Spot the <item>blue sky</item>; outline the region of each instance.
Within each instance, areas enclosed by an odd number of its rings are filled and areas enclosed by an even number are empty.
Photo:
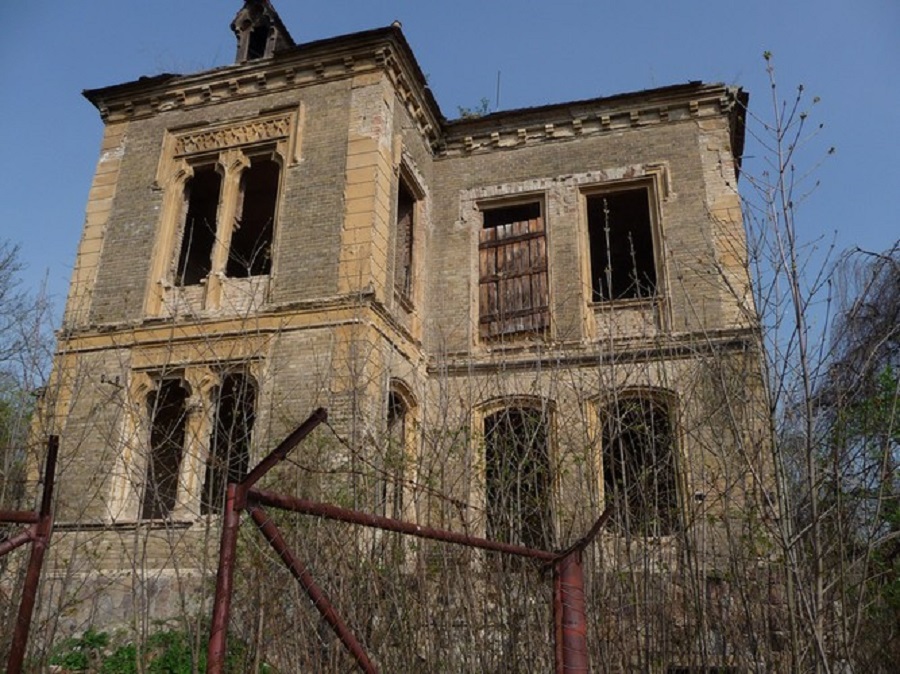
[[[485,97],[494,105],[499,71],[501,110],[594,97],[696,80],[741,85],[750,92],[751,110],[764,115],[769,98],[762,51],[773,51],[778,79],[786,96],[799,83],[822,101],[813,109],[813,120],[826,124],[805,155],[815,160],[831,144],[838,150],[819,170],[820,188],[801,208],[801,237],[814,245],[884,249],[900,236],[900,138],[895,121],[900,115],[900,5],[896,0],[742,0],[618,3],[595,0],[494,0],[442,2],[435,0],[273,0],[295,41],[304,42],[386,25],[399,20],[446,117],[456,117],[459,106],[475,107]],[[0,143],[4,152],[0,197],[0,236],[21,244],[27,285],[37,285],[46,272],[51,292],[61,313],[84,217],[85,202],[99,151],[102,124],[95,109],[79,95],[81,90],[115,84],[162,72],[188,73],[233,62],[235,41],[227,26],[242,3],[236,0],[44,0],[0,3],[0,22],[5,27],[0,47]]]

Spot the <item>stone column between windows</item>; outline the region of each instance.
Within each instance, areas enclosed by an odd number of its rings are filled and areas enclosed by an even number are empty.
[[[171,272],[176,263],[172,261],[173,251],[176,247],[175,242],[183,226],[183,221],[186,215],[185,192],[186,183],[193,175],[193,168],[185,160],[178,160],[171,175],[165,184],[161,218],[161,225],[156,243],[153,250],[150,268],[150,275],[144,309],[145,315],[155,316],[161,313],[165,297],[166,289],[172,281]]]
[[[117,458],[108,501],[108,517],[113,522],[123,519],[138,518],[146,482],[147,464],[150,459],[147,441],[149,437],[149,421],[147,411],[147,397],[155,389],[155,383],[150,375],[144,372],[131,372],[129,379],[125,414],[123,416],[123,431],[121,449]]]
[[[184,379],[191,392],[186,404],[185,437],[179,479],[177,498],[173,514],[175,519],[190,519],[197,516],[201,512],[200,505],[208,455],[214,412],[213,390],[220,384],[220,377],[206,367],[187,367],[184,373]]]
[[[222,294],[222,285],[226,271],[232,234],[237,221],[240,202],[241,178],[243,170],[250,166],[250,161],[241,151],[232,149],[223,152],[218,159],[224,173],[217,219],[216,237],[211,260],[211,271],[207,281],[205,309],[220,309]]]

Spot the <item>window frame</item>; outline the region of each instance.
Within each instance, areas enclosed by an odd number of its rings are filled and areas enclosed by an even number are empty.
[[[187,174],[181,185],[181,200],[180,209],[177,219],[172,262],[170,272],[172,285],[181,288],[202,284],[212,271],[212,260],[218,237],[220,212],[222,205],[224,178],[222,167],[217,156],[201,156],[192,159],[188,164]],[[197,282],[187,284],[182,281],[186,271],[182,267],[182,257],[184,253],[184,238],[187,234],[189,225],[188,220],[191,213],[191,193],[193,182],[197,177],[198,170],[210,169],[218,175],[218,190],[212,234],[212,240],[207,254],[205,264],[209,269]]]
[[[550,400],[536,396],[507,396],[490,400],[472,411],[472,437],[476,439],[479,447],[478,459],[480,466],[480,494],[473,501],[480,504],[484,513],[484,535],[489,538],[493,535],[490,519],[491,506],[490,499],[488,441],[486,426],[489,419],[508,410],[528,410],[537,414],[543,426],[545,447],[544,454],[547,474],[544,483],[546,494],[541,498],[547,520],[543,531],[545,547],[540,549],[552,550],[556,542],[558,524],[557,519],[557,474],[555,468],[556,429],[555,424],[555,404]],[[519,531],[516,536],[508,536],[506,541],[524,545],[523,532]]]
[[[678,411],[678,396],[670,390],[653,387],[633,387],[616,391],[609,395],[595,400],[594,405],[595,432],[597,452],[599,496],[604,509],[608,504],[606,426],[614,417],[608,411],[614,408],[621,408],[636,401],[641,405],[649,405],[664,410],[668,428],[666,429],[669,442],[666,459],[671,473],[666,481],[670,490],[668,507],[668,526],[662,527],[658,525],[658,513],[644,513],[639,522],[626,531],[620,524],[620,514],[615,511],[607,527],[619,534],[651,538],[656,538],[673,535],[684,529],[684,511],[685,476],[683,472],[683,441]],[[656,524],[648,529],[645,523],[651,515]]]
[[[295,106],[274,110],[219,124],[203,124],[165,130],[154,187],[162,191],[162,201],[144,301],[144,316],[157,316],[181,312],[180,305],[185,300],[171,294],[169,289],[177,286],[176,271],[186,215],[185,186],[192,176],[193,167],[213,163],[219,166],[223,177],[217,217],[217,234],[208,274],[202,283],[181,288],[200,288],[185,295],[191,310],[220,310],[223,300],[223,280],[264,279],[261,297],[267,296],[270,281],[277,275],[277,243],[284,204],[284,188],[288,169],[301,161],[299,130],[305,118],[305,106],[301,103]],[[268,157],[279,166],[271,239],[272,258],[268,274],[249,276],[227,276],[228,258],[235,217],[240,217],[241,173],[256,157]]]
[[[259,150],[246,151],[244,155],[248,163],[240,172],[234,214],[227,236],[228,245],[223,267],[219,270],[212,270],[212,273],[221,273],[226,278],[235,279],[272,276],[274,272],[274,254],[275,241],[279,220],[279,213],[283,195],[284,165],[281,157],[274,148],[263,148]],[[234,235],[240,228],[245,215],[247,183],[249,173],[253,168],[253,163],[258,160],[274,164],[277,168],[277,174],[275,178],[274,193],[271,197],[272,205],[271,225],[262,226],[269,230],[268,235],[269,261],[267,270],[263,273],[242,275],[232,274],[228,271],[234,256]]]
[[[259,386],[254,375],[242,370],[232,370],[219,373],[215,385],[208,391],[205,402],[209,403],[211,415],[209,432],[206,439],[203,478],[200,487],[200,515],[218,515],[223,511],[227,484],[235,471],[233,463],[237,462],[242,479],[250,468],[255,421],[258,413]],[[251,389],[250,397],[243,400],[244,405],[249,404],[251,420],[242,440],[241,455],[235,456],[230,453],[234,448],[229,445],[224,467],[215,465],[222,457],[218,456],[217,423],[223,412],[222,406],[224,399],[223,390],[227,380],[239,378],[244,380],[244,391]]]
[[[172,369],[162,366],[150,366],[132,370],[128,387],[130,404],[123,428],[125,439],[117,473],[120,477],[111,485],[110,508],[114,521],[124,517],[127,521],[144,522],[189,522],[202,517],[218,516],[218,509],[211,507],[208,491],[210,467],[213,457],[217,415],[222,401],[220,394],[223,386],[230,377],[241,377],[247,386],[252,387],[251,413],[253,420],[243,442],[245,452],[243,467],[248,470],[254,454],[254,445],[261,408],[260,361],[253,360],[241,363],[214,365],[188,364]],[[146,491],[153,458],[154,409],[150,404],[158,398],[160,389],[168,382],[176,382],[185,393],[181,415],[182,432],[179,467],[175,480],[174,503],[164,512],[148,515]],[[221,496],[224,503],[225,476]]]
[[[584,255],[583,266],[585,296],[589,306],[596,308],[638,306],[657,303],[666,296],[665,265],[662,242],[662,224],[661,201],[666,195],[660,193],[659,181],[665,180],[665,176],[649,172],[646,176],[634,179],[615,180],[593,185],[583,185],[579,188],[583,226],[582,233]],[[588,203],[591,199],[635,190],[643,190],[647,197],[647,209],[649,220],[649,235],[652,243],[653,267],[655,278],[653,292],[647,295],[605,298],[597,297],[594,289],[593,248],[589,207]]]
[[[393,252],[391,263],[393,267],[391,280],[393,296],[398,304],[407,312],[413,311],[418,302],[420,279],[420,262],[422,258],[422,244],[425,191],[405,161],[402,161],[397,169],[397,177],[392,208],[393,242]],[[408,240],[405,247],[406,255],[401,256],[400,219],[400,201],[401,187],[412,197],[412,205],[410,223],[408,227]],[[408,270],[405,283],[398,268],[400,260],[408,258]]]
[[[376,514],[399,519],[410,519],[413,509],[411,485],[413,481],[415,463],[417,459],[417,442],[418,434],[417,413],[418,407],[416,399],[408,385],[400,379],[391,378],[384,400],[384,438],[383,449],[379,454],[374,483],[375,489],[374,505]],[[391,399],[399,400],[404,411],[400,437],[396,439],[391,423]]]
[[[186,466],[187,444],[190,419],[190,401],[192,393],[190,385],[183,377],[168,375],[157,380],[154,387],[146,395],[146,416],[148,421],[146,455],[141,488],[138,518],[143,521],[170,520],[179,508],[183,489],[182,477]],[[183,392],[177,422],[180,441],[176,448],[172,442],[165,442],[170,439],[168,430],[161,443],[153,438],[157,435],[158,420],[161,412],[168,405],[163,402],[163,390],[172,385]],[[155,475],[158,464],[159,455],[163,453],[175,453],[175,471],[167,475],[159,476]]]
[[[534,192],[509,198],[479,200],[475,203],[478,212],[475,267],[477,275],[476,308],[477,340],[485,344],[507,340],[526,340],[530,338],[544,338],[549,335],[552,325],[551,308],[550,245],[548,231],[546,197],[545,192]],[[486,212],[530,206],[535,204],[539,211],[538,217],[488,228],[484,226]],[[529,304],[527,308],[514,309],[509,317],[504,318],[501,296],[507,294],[513,286],[509,285],[510,280],[516,281],[525,277],[529,279],[528,288]],[[511,275],[490,272],[497,269],[499,258],[495,256],[493,266],[486,251],[506,249],[505,261],[514,264],[522,261],[522,244],[528,244],[528,271],[520,267]],[[505,244],[494,234],[492,239],[483,232],[497,230],[499,226],[513,226],[536,222],[537,226],[529,224],[526,231],[504,238],[513,239]],[[491,305],[491,296],[496,298],[497,312],[485,311],[485,307]],[[536,286],[543,303],[536,306],[534,300]],[[530,263],[535,254],[539,260],[537,268]],[[522,294],[514,291],[519,301],[523,299]]]

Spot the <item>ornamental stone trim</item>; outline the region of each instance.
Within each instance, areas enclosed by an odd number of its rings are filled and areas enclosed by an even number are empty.
[[[220,129],[206,130],[176,136],[175,152],[176,156],[186,155],[267,141],[276,140],[290,136],[291,130],[292,115],[286,115],[282,117],[256,121]]]

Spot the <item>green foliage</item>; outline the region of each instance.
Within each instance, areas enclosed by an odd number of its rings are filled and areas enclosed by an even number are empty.
[[[49,664],[58,666],[67,672],[89,672],[93,674],[138,674],[138,661],[143,662],[143,670],[149,674],[189,674],[205,671],[206,667],[205,639],[201,641],[201,649],[196,654],[193,649],[194,638],[191,633],[183,630],[168,628],[152,633],[141,648],[133,642],[114,644],[115,639],[107,633],[88,629],[82,636],[67,639],[53,649]],[[250,654],[247,645],[239,639],[230,637],[225,662],[225,672],[232,674],[242,674],[247,671]],[[269,665],[263,664],[259,671],[271,673],[275,672]]]
[[[483,97],[476,106],[473,107],[459,106],[457,108],[460,119],[475,119],[485,116],[490,113],[490,102],[488,98]]]
[[[51,664],[60,666],[67,670],[76,671],[88,671],[92,663],[98,661],[102,656],[103,651],[109,644],[109,635],[104,632],[98,632],[89,628],[82,636],[70,638],[63,641],[58,647],[54,649],[50,659]]]
[[[104,658],[99,670],[99,674],[130,674],[136,671],[137,649],[132,643],[121,646],[111,653],[108,657]]]

